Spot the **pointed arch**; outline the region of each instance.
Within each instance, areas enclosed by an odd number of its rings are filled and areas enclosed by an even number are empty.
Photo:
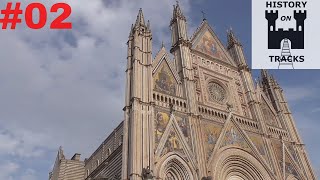
[[[181,156],[177,154],[172,153],[162,159],[164,161],[160,161],[158,166],[157,167],[158,171],[155,171],[159,173],[155,175],[157,176],[157,177],[164,180],[196,180],[197,178],[194,170]]]
[[[234,179],[239,178],[237,179],[254,180],[266,180],[264,179],[272,180],[276,180],[273,176],[271,171],[257,159],[253,156],[247,152],[237,148],[223,148],[215,155],[214,160],[210,166],[212,170],[212,175],[214,179],[225,180]]]

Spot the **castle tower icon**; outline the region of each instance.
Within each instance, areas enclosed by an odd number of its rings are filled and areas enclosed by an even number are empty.
[[[265,17],[268,21],[268,49],[280,49],[282,40],[287,39],[291,40],[291,49],[304,49],[304,22],[307,16],[307,12],[305,10],[303,11],[298,11],[294,10],[294,18],[296,21],[296,30],[293,29],[295,28],[291,28],[290,27],[288,31],[284,31],[283,28],[276,29],[276,20],[278,19],[279,13],[278,15],[278,10],[274,11],[270,11],[266,10],[265,15]]]
[[[284,57],[289,58],[287,57],[291,56],[290,47],[289,41],[286,37],[283,41],[282,46],[281,56]],[[279,69],[286,69],[286,68],[290,69],[294,69],[294,67],[293,62],[279,62],[278,70]]]

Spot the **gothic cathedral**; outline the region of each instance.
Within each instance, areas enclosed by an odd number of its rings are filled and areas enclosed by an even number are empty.
[[[218,38],[205,19],[190,39],[187,33],[187,20],[178,4],[174,6],[173,15],[170,23],[172,40],[170,52],[163,46],[153,58],[152,53],[152,34],[149,22],[145,21],[142,10],[139,11],[136,22],[132,26],[128,42],[128,50],[126,76],[126,95],[124,111],[125,119],[91,156],[83,161],[83,179],[128,179],[132,180],[151,179],[176,180],[316,180],[315,176],[281,88],[275,79],[265,70],[261,71],[260,81],[254,82],[243,52],[242,46],[232,31],[227,32],[228,43],[225,47]],[[62,169],[57,160],[51,175],[51,180],[62,179],[58,171]],[[68,161],[79,161],[78,157]],[[62,149],[58,158],[62,156]]]

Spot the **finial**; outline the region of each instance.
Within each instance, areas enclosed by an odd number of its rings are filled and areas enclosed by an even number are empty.
[[[163,40],[162,43],[161,47],[164,48],[165,47],[164,42]]]
[[[266,79],[264,78],[268,79],[269,77],[268,71],[266,69],[262,69],[261,72],[262,79]]]
[[[236,45],[240,45],[241,47],[241,43],[240,42],[236,37],[233,31],[232,27],[230,27],[227,31],[228,43],[228,47],[231,47],[236,44]]]
[[[182,12],[180,8],[179,1],[176,1],[176,5],[172,6],[174,7],[173,12],[173,18],[180,18],[185,19],[185,17]]]
[[[205,18],[206,13],[203,11],[201,11],[203,17],[203,21],[206,21],[206,16]]]
[[[132,23],[129,35],[129,37],[132,36],[134,27],[134,23],[133,25]]]
[[[172,113],[176,110],[174,110],[174,106],[171,102],[169,105],[170,109],[170,114],[174,114]]]
[[[142,25],[144,26],[145,24],[143,12],[141,7],[139,10],[139,12],[137,16],[136,24],[135,25],[136,27]]]
[[[227,106],[227,110],[228,112],[232,112],[233,110],[233,105],[231,103],[227,102],[226,104]]]
[[[147,23],[147,27],[150,31],[150,21],[148,19]]]

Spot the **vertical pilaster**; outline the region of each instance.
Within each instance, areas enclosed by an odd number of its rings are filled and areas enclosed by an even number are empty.
[[[142,175],[143,169],[152,168],[153,150],[152,144],[153,144],[152,122],[153,117],[152,88],[152,35],[149,22],[145,23],[145,22],[142,10],[140,8],[135,25],[133,25],[130,34],[128,44],[127,74],[126,91],[126,105],[124,109],[125,113],[124,132],[123,157],[123,166],[122,171],[123,179],[130,179],[134,180],[138,179],[142,179]]]
[[[198,115],[196,96],[195,82],[194,75],[194,70],[192,64],[192,60],[190,51],[191,43],[188,38],[187,31],[187,21],[185,17],[180,8],[178,3],[175,7],[174,5],[173,16],[170,25],[172,33],[172,47],[170,51],[174,56],[175,62],[175,67],[182,81],[183,96],[187,99],[187,112],[189,115],[189,119],[192,125],[192,131],[194,134],[193,138],[197,152],[202,152],[201,146],[202,146],[200,139],[201,139],[200,125]],[[202,153],[199,153],[196,155],[198,163],[198,167],[197,171],[200,179],[204,176],[206,176],[206,169],[205,158]]]

